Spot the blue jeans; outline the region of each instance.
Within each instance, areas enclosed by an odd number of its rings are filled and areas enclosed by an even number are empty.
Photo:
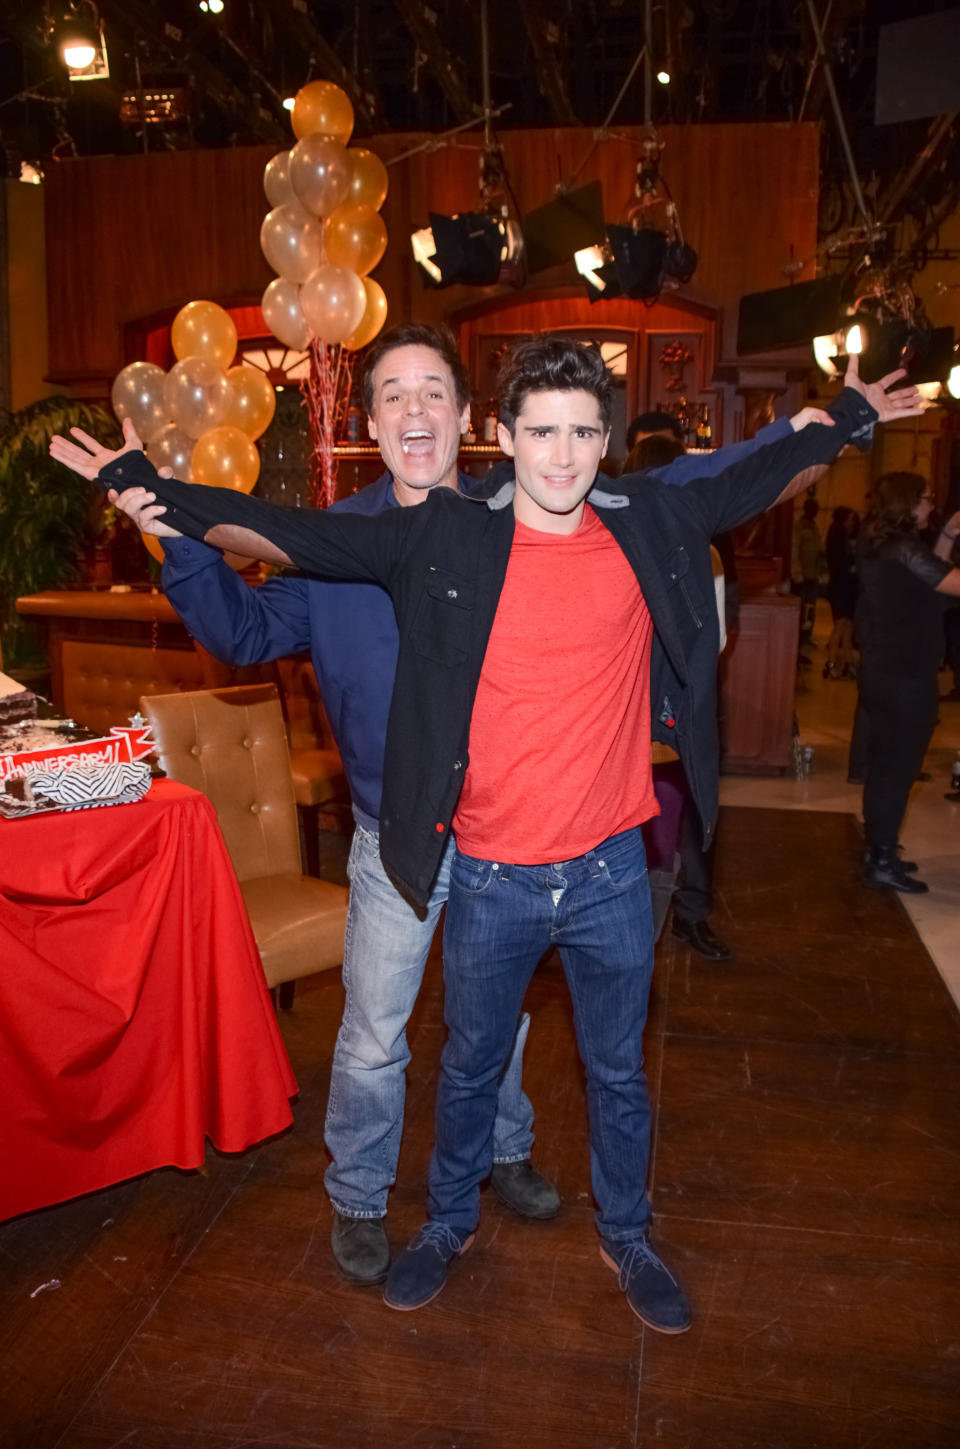
[[[334,1052],[325,1129],[325,1141],[333,1159],[325,1175],[326,1189],[336,1210],[351,1217],[382,1217],[386,1214],[388,1192],[395,1180],[403,1123],[406,1068],[410,1059],[405,1029],[418,994],[440,911],[447,897],[452,843],[446,852],[424,921],[400,895],[382,869],[377,834],[357,825],[348,863],[350,890],[343,969],[346,1002]],[[493,1156],[497,1162],[519,1161],[529,1157],[533,1140],[531,1104],[521,1090],[522,1055],[530,1020],[525,1015],[516,1027],[497,1098]]]
[[[436,1115],[436,1143],[430,1166],[428,1216],[467,1232],[475,1229],[479,1211],[478,1185],[489,1172],[493,1151],[497,1085],[508,1058],[526,989],[538,960],[550,946],[558,947],[571,995],[578,1043],[587,1078],[592,1188],[599,1209],[597,1224],[602,1236],[623,1243],[643,1237],[651,1215],[645,1188],[650,1147],[650,1107],[643,1067],[642,1046],[653,960],[652,916],[643,842],[639,828],[614,836],[579,858],[550,865],[520,866],[454,855],[444,935],[445,1015],[449,1035],[442,1056]]]

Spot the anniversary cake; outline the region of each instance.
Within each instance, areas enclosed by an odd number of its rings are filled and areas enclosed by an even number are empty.
[[[37,699],[33,692],[7,675],[0,672],[0,726],[37,718]]]

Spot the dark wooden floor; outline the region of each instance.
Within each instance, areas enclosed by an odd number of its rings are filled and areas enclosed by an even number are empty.
[[[667,940],[660,952],[646,1055],[658,1113],[653,1185],[658,1241],[685,1277],[697,1318],[690,1334],[675,1340],[647,1332],[629,1313],[598,1253],[589,1198],[584,1096],[563,981],[556,962],[547,962],[533,982],[526,1082],[537,1111],[537,1161],[562,1187],[564,1213],[552,1224],[522,1223],[486,1196],[478,1241],[434,1306],[400,1315],[338,1279],[328,1252],[330,1211],[321,1187],[323,1109],[342,992],[335,978],[310,981],[283,1027],[302,1090],[293,1131],[236,1160],[212,1155],[203,1173],[165,1172],[0,1226],[0,1444],[17,1448],[225,1449],[387,1446],[391,1449],[815,1449],[955,1449],[960,1442],[960,1035],[956,1010],[897,901],[866,892],[855,881],[856,833],[848,817],[741,810],[725,813],[716,925],[736,943],[736,962],[714,967]],[[398,1243],[421,1221],[441,1023],[436,960],[415,1018],[405,1143],[389,1226]]]

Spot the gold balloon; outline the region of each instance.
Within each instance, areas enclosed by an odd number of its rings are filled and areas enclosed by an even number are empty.
[[[237,340],[236,328],[229,314],[217,304],[202,300],[189,303],[178,312],[171,327],[171,341],[176,357],[180,360],[192,357],[200,357],[224,369],[230,366],[236,352]]]
[[[366,295],[362,279],[349,269],[328,265],[318,268],[301,288],[301,305],[304,316],[312,331],[319,340],[331,345],[339,344],[358,329],[366,308]]]
[[[274,416],[276,405],[276,392],[264,372],[247,365],[239,365],[226,373],[227,381],[230,387],[230,402],[222,425],[240,429],[251,440],[258,438],[269,426]]]
[[[382,328],[386,319],[388,309],[386,296],[380,284],[372,278],[364,277],[362,281],[367,299],[366,309],[359,325],[351,335],[344,340],[343,346],[352,352],[365,346],[375,338]]]
[[[292,114],[292,124],[294,132],[298,139],[317,132],[337,140],[346,145],[353,131],[354,121],[353,107],[346,93],[338,86],[331,82],[319,80],[310,82],[298,91]]]
[[[347,203],[334,210],[325,221],[323,238],[327,261],[332,265],[346,267],[363,277],[375,267],[383,256],[387,242],[387,232],[382,217],[369,205]]]
[[[210,486],[221,486],[249,493],[256,483],[260,468],[259,453],[250,438],[237,427],[220,426],[203,434],[195,445],[191,460],[191,470],[194,482]]]
[[[351,180],[348,200],[356,204],[368,205],[379,211],[387,195],[389,180],[386,167],[378,155],[362,147],[353,147],[346,153],[351,167]]]
[[[165,555],[161,544],[160,539],[153,535],[146,534],[141,532],[141,539],[148,551],[157,562],[163,564]]]

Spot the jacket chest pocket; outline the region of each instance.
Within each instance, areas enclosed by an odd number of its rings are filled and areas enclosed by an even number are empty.
[[[411,643],[418,654],[440,665],[453,666],[462,663],[469,657],[474,615],[474,586],[461,576],[443,568],[430,566],[426,573],[422,592],[418,601],[410,629]]]
[[[664,562],[664,577],[673,597],[681,601],[684,609],[698,630],[704,628],[704,615],[705,607],[699,593],[691,567],[690,557],[685,548],[681,546],[669,553]]]

